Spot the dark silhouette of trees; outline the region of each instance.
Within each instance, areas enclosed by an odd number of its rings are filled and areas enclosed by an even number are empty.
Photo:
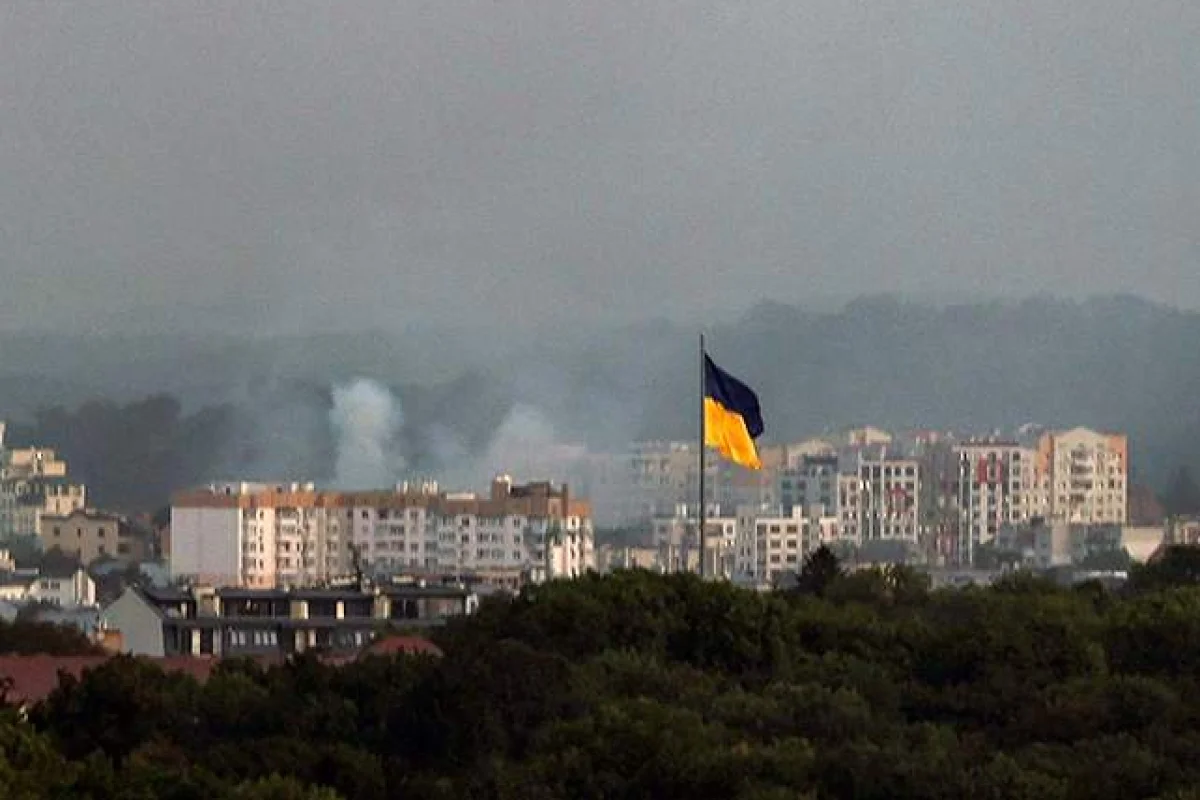
[[[1197,675],[1200,669],[1200,565],[1192,551],[1177,547],[1138,571],[1127,590],[1071,589],[1019,572],[989,588],[931,590],[922,574],[900,566],[842,572],[840,564],[814,553],[805,592],[759,594],[689,576],[630,571],[532,587],[511,601],[497,601],[435,633],[445,657],[372,657],[334,668],[309,655],[268,670],[247,661],[222,662],[203,685],[133,658],[117,658],[63,685],[22,721],[0,709],[0,786],[19,796],[219,798],[616,798],[662,797],[808,798],[1185,798],[1200,781]]]
[[[842,576],[842,569],[840,561],[829,547],[822,545],[806,557],[793,589],[797,593],[821,597],[825,596],[830,587]]]

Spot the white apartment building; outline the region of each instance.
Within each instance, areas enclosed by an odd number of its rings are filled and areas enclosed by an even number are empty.
[[[785,574],[799,571],[808,555],[823,545],[832,545],[840,539],[837,517],[830,515],[806,517],[801,507],[794,507],[789,515],[778,509],[771,510],[746,508],[740,509],[737,517],[736,556],[734,571],[737,578],[757,583],[770,583]]]
[[[1127,520],[1128,486],[1128,441],[1126,435],[1101,433],[1080,427],[1068,431],[1043,434],[1038,443],[1038,468],[1045,477],[1048,494],[1048,515],[1055,520],[1091,524],[1104,523],[1125,524]]]
[[[916,459],[884,458],[858,461],[858,479],[859,505],[857,538],[859,542],[884,539],[918,542],[920,534],[920,465]]]
[[[956,500],[959,517],[959,552],[965,563],[971,563],[976,547],[993,541],[1003,526],[1020,524],[1047,515],[1046,484],[1037,467],[1038,452],[1013,441],[977,440],[955,446],[954,451],[958,464]]]
[[[680,505],[674,516],[655,519],[652,524],[654,540],[653,545],[657,553],[657,563],[666,572],[696,571],[699,566],[699,552],[697,532],[698,521],[695,517],[689,516],[687,506]],[[706,535],[705,574],[711,576],[731,577],[734,571],[737,518],[720,515],[718,506],[706,504],[709,512],[705,520]]]
[[[589,504],[571,497],[566,486],[556,488],[547,482],[515,485],[506,476],[494,480],[490,495],[440,492],[436,484],[402,485],[391,491],[323,492],[311,484],[221,484],[179,494],[172,501],[170,568],[172,575],[204,583],[261,588],[314,585],[363,572],[458,574],[512,587],[524,580],[578,576],[595,567],[594,538]]]

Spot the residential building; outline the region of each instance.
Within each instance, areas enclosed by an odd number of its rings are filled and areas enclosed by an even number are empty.
[[[674,516],[656,519],[652,522],[653,544],[658,554],[657,562],[665,572],[698,571],[700,563],[697,530],[699,520],[689,514],[686,505],[679,505]],[[733,569],[733,557],[736,533],[736,518],[721,515],[720,505],[709,506],[705,522],[706,535],[705,574],[711,576],[731,576]]]
[[[127,560],[142,560],[149,556],[148,534],[134,526],[126,517],[92,509],[75,509],[63,515],[45,513],[40,516],[37,532],[44,549],[58,548],[66,554],[76,556],[85,566],[103,557]]]
[[[23,570],[0,575],[0,598],[15,604],[42,603],[59,608],[68,609],[94,606],[96,602],[96,586],[94,581],[81,566],[68,569],[40,571],[35,570]]]
[[[920,465],[916,459],[890,458],[886,456],[878,459],[860,460],[858,467],[859,506],[857,539],[861,542],[878,539],[902,539],[914,542],[919,540],[921,523],[920,504]]]
[[[780,509],[738,509],[735,549],[735,573],[740,579],[756,583],[773,583],[786,574],[799,571],[808,555],[821,546],[836,543],[840,537],[837,517],[829,514],[811,517],[806,517],[802,508],[794,506],[789,514]]]
[[[806,508],[819,507],[830,513],[835,513],[839,506],[839,459],[837,453],[830,450],[826,452],[801,455],[793,460],[789,452],[789,464],[778,472],[779,487],[777,495],[784,512],[790,514],[794,507]]]
[[[101,629],[118,634],[123,652],[159,657],[176,655],[237,656],[284,656],[312,649],[336,652],[359,651],[388,629],[396,627],[428,627],[442,624],[451,617],[473,613],[477,606],[476,594],[460,585],[380,584],[368,587],[281,590],[226,587],[208,590],[130,588],[101,613]]]
[[[1003,526],[1021,524],[1048,514],[1045,480],[1037,468],[1038,452],[1014,441],[986,439],[968,441],[954,447],[958,465],[956,489],[960,540],[958,551],[964,564],[973,563],[974,553],[979,546],[993,541]]]
[[[319,585],[363,571],[391,573],[453,574],[511,588],[529,580],[578,576],[595,567],[594,538],[589,504],[573,497],[566,486],[556,487],[547,482],[516,485],[506,476],[499,476],[487,496],[441,491],[435,483],[402,484],[393,490],[353,492],[318,491],[313,484],[221,484],[181,493],[172,500],[170,568],[174,577],[216,584],[257,588]]]
[[[54,450],[46,448],[24,448],[6,449],[0,440],[0,539],[15,535],[30,535],[36,533],[41,514],[63,514],[82,507],[86,504],[86,487],[67,480],[67,463],[58,458]]]
[[[1101,433],[1080,427],[1064,432],[1043,433],[1038,443],[1038,470],[1045,478],[1048,495],[1048,516],[1076,523],[1106,523],[1123,524],[1127,523],[1128,481],[1128,441],[1126,435]]]

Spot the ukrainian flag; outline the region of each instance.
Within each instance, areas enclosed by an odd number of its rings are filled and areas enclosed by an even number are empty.
[[[757,396],[748,386],[721,369],[705,353],[704,408],[705,444],[714,448],[723,456],[734,463],[753,469],[761,469],[762,465],[758,455],[754,441],[764,430]]]

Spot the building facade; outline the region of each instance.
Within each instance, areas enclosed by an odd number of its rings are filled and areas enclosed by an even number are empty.
[[[58,548],[66,554],[75,556],[85,566],[105,557],[127,560],[142,560],[149,555],[147,537],[123,516],[90,509],[75,509],[65,514],[42,513],[39,517],[37,532],[44,549]]]
[[[981,545],[991,543],[1005,526],[1016,525],[1047,515],[1046,480],[1038,466],[1037,452],[1014,441],[981,440],[962,443],[954,448],[958,466],[955,498],[959,517],[959,550],[965,563],[971,563],[976,549]]]
[[[171,502],[171,575],[205,583],[262,588],[318,585],[367,570],[379,573],[433,573],[459,575],[502,586],[515,586],[527,580],[578,576],[595,567],[594,540],[589,504],[571,496],[568,489],[543,482],[517,485],[504,476],[494,480],[489,495],[442,492],[436,484],[402,485],[391,491],[343,492],[318,491],[312,484],[221,484],[179,494]]]
[[[1085,428],[1076,428],[1068,431],[1043,434],[1038,443],[1038,466],[1046,481],[1048,514],[1051,518],[1084,524],[1126,524],[1128,514],[1128,441],[1126,435],[1102,433]]]
[[[424,628],[443,624],[449,618],[475,612],[478,596],[460,585],[381,584],[368,587],[282,590],[223,587],[212,591],[130,588],[100,613],[101,630],[119,637],[119,651],[148,656],[277,657],[315,649],[333,653],[360,650],[389,628],[402,627]]]
[[[86,506],[86,488],[67,479],[67,463],[59,458],[53,449],[33,447],[25,448],[8,448],[4,446],[2,425],[0,425],[0,538],[36,534],[40,517],[44,514],[64,514]]]

